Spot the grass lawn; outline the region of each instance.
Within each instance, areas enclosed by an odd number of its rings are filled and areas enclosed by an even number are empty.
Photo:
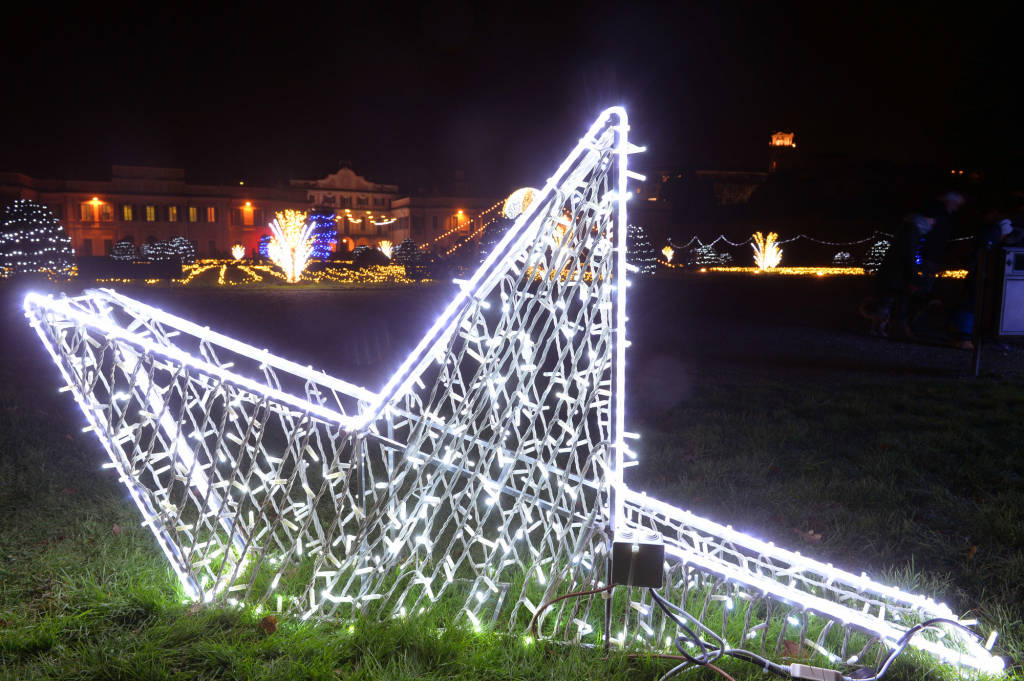
[[[631,429],[641,432],[641,462],[630,484],[712,518],[849,569],[930,594],[1001,632],[996,651],[1012,660],[1024,660],[1024,399],[1019,378],[991,376],[976,380],[941,375],[897,376],[835,372],[830,379],[701,363],[686,370],[687,390],[677,401],[630,412]],[[69,396],[56,394],[57,374],[22,320],[8,309],[6,347],[0,362],[0,679],[658,679],[672,664],[523,641],[523,636],[439,627],[432,619],[311,625],[284,617],[273,626],[250,611],[191,608],[184,604],[174,576],[112,473],[100,469],[104,456],[94,435],[81,433],[82,419]],[[906,663],[894,665],[887,679],[948,678],[933,665]],[[760,670],[740,662],[721,665],[738,679],[764,678]],[[689,678],[720,678],[702,670]]]

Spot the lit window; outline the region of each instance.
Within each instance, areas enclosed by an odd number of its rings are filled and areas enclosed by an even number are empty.
[[[100,211],[100,219],[103,221],[113,221],[113,208],[111,204],[107,203],[104,203],[99,205]]]
[[[83,202],[81,205],[81,220],[84,222],[90,222],[95,221],[95,212],[93,204],[89,202]]]
[[[122,219],[128,222],[133,221],[133,206],[129,204],[122,205]]]
[[[206,222],[211,223],[216,222],[216,211],[214,206],[207,206],[206,209]]]
[[[151,222],[156,222],[156,207],[153,205],[145,205],[145,217],[146,221]]]
[[[188,206],[188,221],[192,223],[198,222],[198,208],[194,206]]]
[[[178,222],[178,206],[168,206],[168,222]]]

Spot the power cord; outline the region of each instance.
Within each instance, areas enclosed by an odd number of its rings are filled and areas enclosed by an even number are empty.
[[[629,654],[632,659],[650,657],[683,661],[660,677],[659,681],[667,681],[692,666],[708,667],[729,681],[736,680],[713,663],[722,657],[728,656],[748,662],[781,677],[814,681],[881,681],[893,662],[901,655],[914,637],[926,629],[941,624],[954,626],[980,639],[980,635],[961,623],[947,618],[933,618],[912,626],[897,642],[877,671],[864,667],[848,677],[835,670],[798,664],[786,665],[777,664],[758,654],[742,648],[729,648],[724,639],[680,607],[662,597],[654,588],[648,589],[654,601],[669,619],[673,621],[683,634],[675,638],[673,642],[680,655],[656,654],[645,655]],[[538,607],[530,621],[530,630],[534,639],[539,639],[536,625],[540,615],[548,608],[561,600],[611,591],[616,585],[610,584],[600,588],[567,593],[551,600]],[[688,643],[698,649],[699,653],[693,654],[684,647]],[[713,640],[713,644],[698,635],[695,629]],[[871,676],[862,676],[866,672]]]

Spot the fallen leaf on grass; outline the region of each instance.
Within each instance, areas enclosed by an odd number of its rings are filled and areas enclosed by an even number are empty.
[[[278,625],[276,617],[272,615],[268,615],[260,620],[258,627],[261,633],[265,635],[273,634],[277,629]]]
[[[794,529],[794,532],[804,540],[810,543],[821,543],[823,536],[821,533],[817,533],[812,529],[805,532],[800,530]]]
[[[784,656],[791,658],[804,658],[809,657],[809,651],[805,651],[799,642],[790,640],[784,640],[782,647]]]
[[[0,618],[0,628],[5,628],[9,626],[9,622],[7,620]]]
[[[202,609],[202,603],[198,602],[193,602],[189,607],[188,611],[190,615],[194,615],[199,613]]]
[[[112,531],[115,536],[120,536],[123,532],[119,525],[115,523],[112,528]]]
[[[972,560],[975,556],[978,550],[978,546],[973,544],[970,548],[967,558],[968,561]]]

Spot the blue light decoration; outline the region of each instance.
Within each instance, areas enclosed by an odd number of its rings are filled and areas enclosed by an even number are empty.
[[[260,237],[257,249],[259,254],[262,258],[269,259],[269,254],[268,250],[271,237],[269,234],[265,234]]]
[[[17,199],[5,207],[0,222],[0,277],[32,273],[44,273],[55,279],[65,279],[70,276],[73,263],[73,253],[70,239],[60,222],[46,206],[30,199]]]
[[[313,244],[312,257],[323,260],[329,259],[335,250],[337,243],[337,230],[334,212],[331,208],[317,207],[310,214],[308,220],[313,226]]]

